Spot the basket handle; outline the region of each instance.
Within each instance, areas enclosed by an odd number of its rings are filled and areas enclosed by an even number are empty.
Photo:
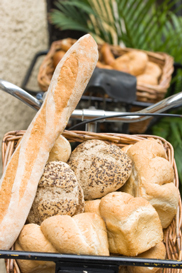
[[[107,118],[106,122],[107,121],[119,121],[127,123],[131,123],[145,120],[151,117],[149,114],[156,113],[161,113],[172,108],[179,107],[182,103],[182,92],[178,93],[160,101],[160,102],[154,104],[140,111],[129,113],[131,112],[119,112],[99,110],[87,109],[81,109],[83,110],[75,109],[70,117],[73,119],[79,119],[83,120],[85,119],[90,120],[96,118]],[[42,102],[19,87],[7,81],[0,79],[0,89],[8,93],[17,98],[31,107],[36,110],[40,109]],[[43,101],[45,97],[43,94]]]

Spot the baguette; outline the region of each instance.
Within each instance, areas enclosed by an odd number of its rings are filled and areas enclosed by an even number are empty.
[[[57,66],[53,76],[44,102],[41,108],[37,113],[27,130],[22,140],[19,144],[16,150],[12,156],[5,170],[0,183],[0,198],[1,202],[0,211],[0,249],[9,249],[13,244],[17,238],[26,220],[36,194],[37,187],[47,161],[51,150],[57,138],[63,131],[72,113],[81,97],[97,63],[98,55],[97,44],[91,36],[87,34],[76,42],[67,52]]]

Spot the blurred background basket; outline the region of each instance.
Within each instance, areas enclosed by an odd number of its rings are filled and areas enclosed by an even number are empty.
[[[150,61],[158,65],[161,69],[162,73],[159,79],[158,85],[143,84],[137,85],[136,92],[136,101],[147,103],[155,103],[161,100],[165,97],[168,88],[169,88],[174,68],[173,65],[173,58],[167,54],[163,53],[157,53],[139,50],[146,53],[148,57],[149,61]],[[55,68],[53,64],[54,63],[53,58],[55,53],[60,50],[67,51],[76,41],[76,39],[68,38],[52,42],[50,49],[47,54],[40,66],[37,79],[39,86],[42,91],[47,91]],[[129,124],[129,133],[144,133],[147,129],[150,123],[151,119],[143,121]],[[115,58],[116,58],[134,50],[135,49],[129,48],[124,48],[117,46],[109,45],[111,51]],[[144,109],[140,107],[131,107],[129,111],[132,112],[138,111]],[[102,45],[98,45],[99,54],[100,53]],[[102,61],[102,55],[100,55],[99,60]]]
[[[145,51],[141,50],[141,51],[145,52],[148,56],[149,61],[156,63],[162,69],[162,74],[159,80],[159,85],[153,85],[147,84],[137,85],[137,93],[136,93],[138,101],[149,102],[154,103],[159,101],[164,98],[168,88],[169,88],[172,75],[173,71],[173,58],[167,54],[163,53],[157,53]],[[42,63],[39,70],[38,75],[38,83],[42,91],[47,91],[54,71],[53,61],[53,57],[56,51],[62,50],[66,51],[71,45],[73,45],[76,40],[74,39],[69,38],[53,42],[48,53]],[[133,51],[135,49],[129,48],[121,48],[120,46],[116,46],[110,45],[111,51],[115,57],[119,57],[126,53]],[[101,45],[97,46],[100,52]]]
[[[70,143],[77,143],[82,142],[87,140],[96,139],[102,140],[107,142],[111,142],[121,147],[128,145],[133,144],[139,141],[149,138],[155,138],[164,148],[166,152],[167,158],[170,163],[173,167],[175,176],[174,183],[177,188],[179,187],[178,175],[176,166],[174,158],[174,154],[172,145],[168,142],[162,138],[156,136],[142,135],[113,134],[104,133],[94,133],[82,131],[64,131],[63,136],[67,138]],[[182,226],[181,203],[181,196],[180,198],[177,214],[168,228],[164,232],[164,240],[166,247],[167,255],[166,259],[175,260],[182,260],[182,243],[181,230]],[[5,167],[8,161],[11,156],[17,145],[18,141],[20,141],[25,132],[26,131],[11,131],[6,134],[3,139],[2,146],[2,157],[3,167]],[[13,272],[16,273],[21,273],[15,260],[6,260],[7,273]],[[157,272],[172,273],[176,273],[182,271],[179,269],[177,270],[173,268],[171,269],[161,269]]]

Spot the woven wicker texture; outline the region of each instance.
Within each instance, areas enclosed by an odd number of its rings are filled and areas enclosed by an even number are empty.
[[[66,137],[70,142],[82,142],[87,140],[96,139],[114,143],[120,147],[123,147],[127,145],[133,144],[144,139],[151,138],[157,139],[160,144],[165,148],[168,160],[173,167],[175,175],[174,183],[177,188],[179,187],[178,175],[176,166],[174,158],[174,153],[172,145],[168,142],[162,138],[156,136],[142,135],[131,135],[119,134],[105,133],[105,134],[80,131],[65,131],[62,136]],[[164,240],[166,247],[167,255],[166,259],[178,260],[182,260],[182,241],[181,230],[182,226],[181,211],[181,196],[180,199],[177,214],[175,218],[170,225],[164,232]],[[23,136],[25,131],[13,131],[9,132],[4,136],[2,144],[2,157],[3,167],[5,167],[14,150],[16,147],[17,143]],[[21,273],[15,260],[6,260],[7,269],[7,273],[13,272],[16,273]],[[158,273],[160,272],[169,273],[180,273],[181,269],[161,269]]]

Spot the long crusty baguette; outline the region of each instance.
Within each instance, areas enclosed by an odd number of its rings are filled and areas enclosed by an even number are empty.
[[[0,249],[9,249],[17,238],[26,220],[36,193],[37,186],[49,156],[49,153],[57,138],[63,131],[71,115],[82,95],[96,65],[98,58],[97,44],[91,36],[87,34],[76,42],[65,55],[57,66],[50,85],[44,102],[41,108],[34,118],[27,130],[22,140],[11,158],[6,168],[0,183]]]

